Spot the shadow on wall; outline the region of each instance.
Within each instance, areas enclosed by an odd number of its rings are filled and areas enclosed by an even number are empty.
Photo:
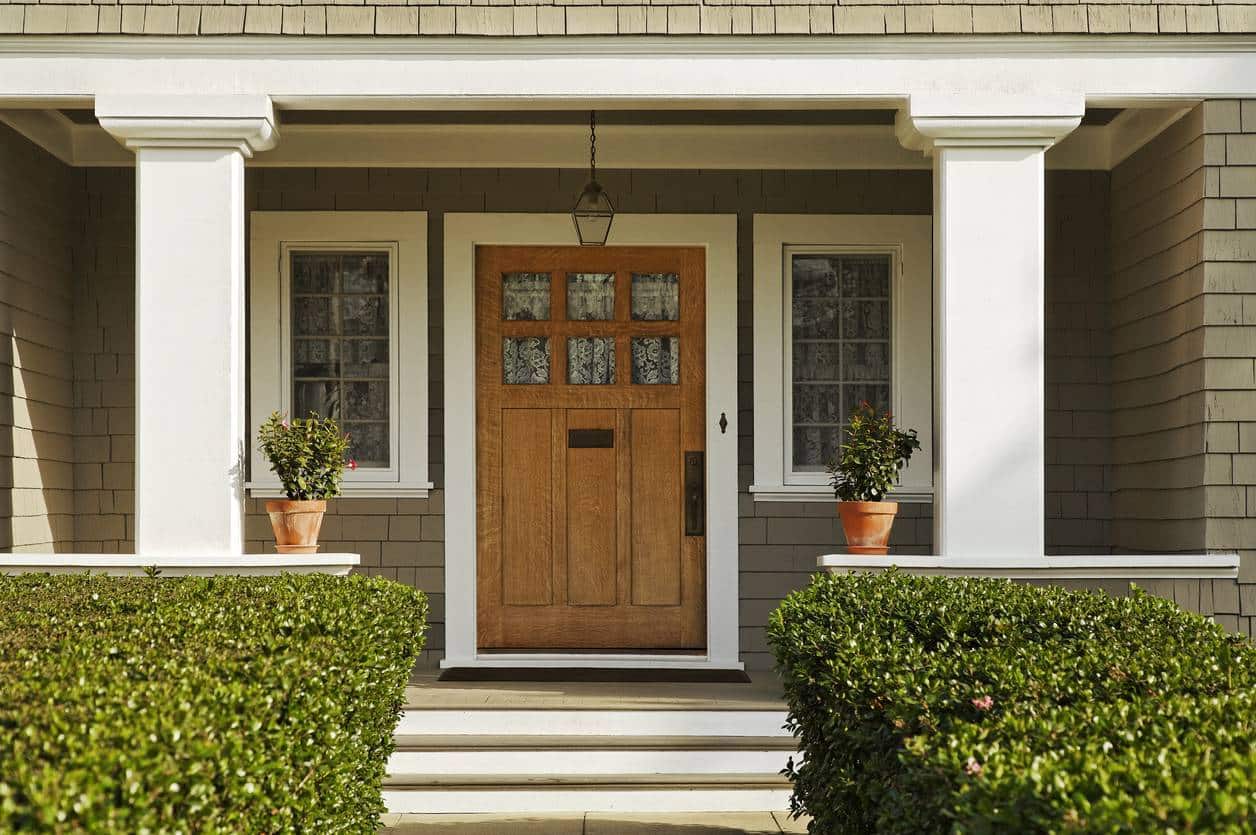
[[[71,551],[75,541],[73,338],[72,282],[74,262],[72,239],[77,210],[70,197],[74,177],[71,169],[5,126],[0,126],[0,369],[0,435],[5,461],[0,472],[4,487],[1,503],[3,551]]]
[[[20,317],[9,304],[0,307],[0,330],[3,334],[0,362],[7,366],[0,409],[0,423],[4,428],[4,462],[0,477],[4,490],[0,497],[0,512],[3,516],[2,550],[13,552],[62,552],[74,550],[74,492],[71,387],[68,355],[20,338],[13,319]],[[49,373],[28,369],[46,364]]]

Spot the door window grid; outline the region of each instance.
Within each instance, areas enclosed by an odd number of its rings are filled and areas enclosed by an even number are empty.
[[[389,320],[389,252],[366,251],[344,252],[316,251],[293,251],[290,256],[292,283],[292,416],[302,418],[311,412],[336,419],[351,439],[350,453],[363,469],[387,469],[391,462]]]
[[[556,290],[550,272],[503,272],[501,317],[503,321],[550,321],[553,310],[553,292],[565,292],[565,314],[568,322],[617,322],[615,273],[569,272],[562,290]],[[676,336],[640,335],[627,338],[632,385],[679,385],[680,338]],[[631,272],[628,321],[652,322],[680,320],[679,274],[663,272]],[[617,337],[593,335],[566,338],[565,345],[567,370],[566,382],[571,385],[615,385],[616,377]],[[552,345],[549,336],[534,335],[503,337],[502,360],[502,383],[508,385],[545,385],[551,382]]]

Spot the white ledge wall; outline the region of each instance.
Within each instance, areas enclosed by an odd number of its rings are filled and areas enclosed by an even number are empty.
[[[817,566],[834,573],[857,572],[878,572],[896,568],[908,574],[947,576],[983,576],[1026,579],[1236,579],[1240,560],[1237,554],[1201,555],[1174,554],[1170,555],[1016,556],[941,557],[935,556],[902,556],[874,557],[840,554],[819,556]]]
[[[46,573],[51,574],[87,573],[117,576],[141,576],[154,567],[166,577],[231,575],[244,576],[273,576],[286,573],[346,575],[359,564],[359,555],[344,553],[318,553],[314,554],[229,556],[213,555],[188,555],[176,557],[135,556],[114,554],[54,554],[8,555],[0,558],[0,574]]]

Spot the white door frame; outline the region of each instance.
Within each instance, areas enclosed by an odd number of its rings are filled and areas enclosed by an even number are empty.
[[[493,666],[640,667],[740,669],[738,631],[737,414],[737,272],[735,215],[616,215],[608,242],[612,246],[700,246],[706,250],[706,320],[707,652],[696,655],[508,653],[479,654],[476,646],[477,574],[475,407],[475,246],[480,245],[577,245],[570,214],[454,213],[445,215],[444,292],[444,383],[446,552],[445,557],[446,649],[442,667]],[[727,419],[726,430],[719,426],[721,414]]]

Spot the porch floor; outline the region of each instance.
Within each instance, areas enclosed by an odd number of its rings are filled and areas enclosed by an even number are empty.
[[[762,710],[783,711],[785,707],[779,680],[772,672],[755,672],[748,683],[564,682],[492,682],[439,681],[437,671],[414,673],[406,693],[406,710],[463,710],[486,709],[552,710]]]

